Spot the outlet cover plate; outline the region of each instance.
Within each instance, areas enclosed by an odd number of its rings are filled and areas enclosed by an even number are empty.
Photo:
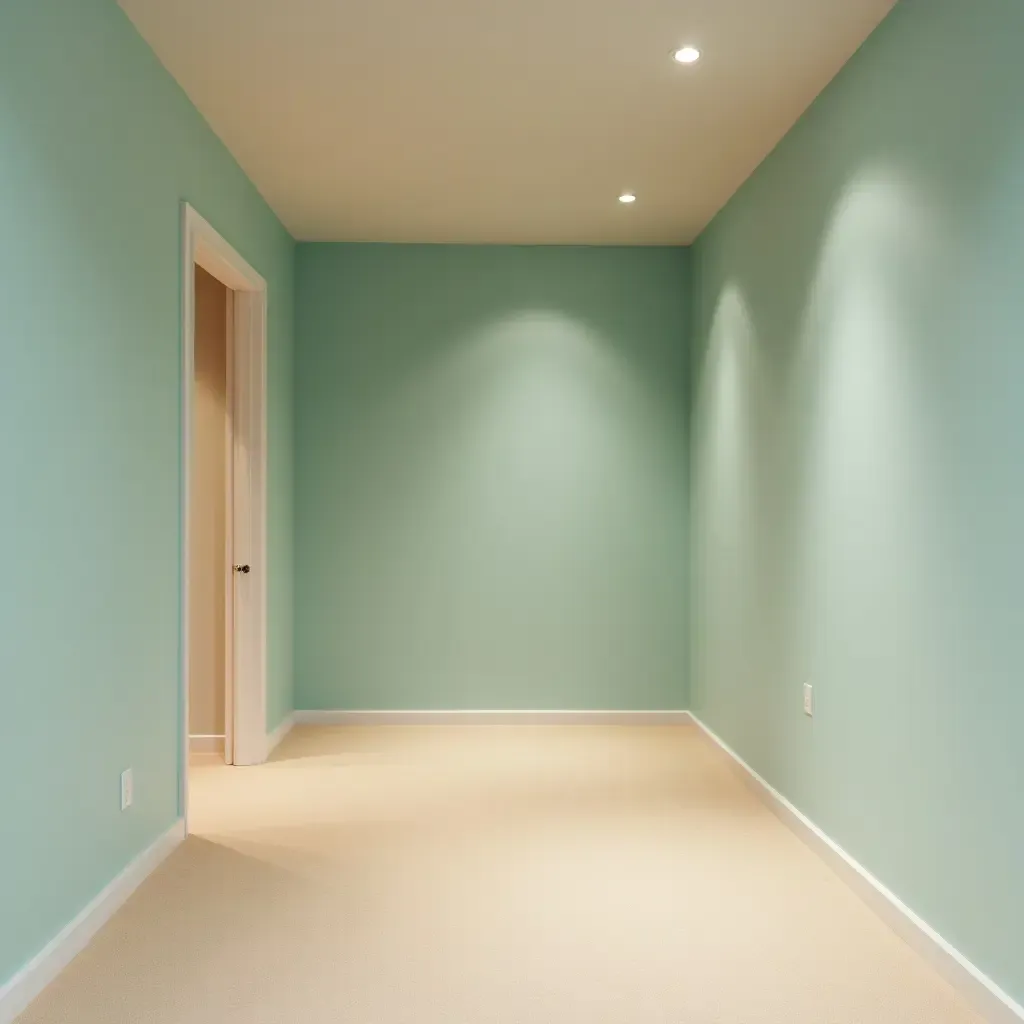
[[[130,807],[133,801],[133,773],[131,767],[122,772],[120,779],[121,791],[121,810],[123,811]]]

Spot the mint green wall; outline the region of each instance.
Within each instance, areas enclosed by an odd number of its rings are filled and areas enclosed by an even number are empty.
[[[686,706],[686,467],[687,253],[683,250],[364,245],[299,245],[297,264],[296,451],[296,701],[300,708],[677,708]]]
[[[1019,112],[1024,89],[1024,5],[1018,0],[904,0],[700,239],[696,247],[699,316],[694,363],[694,703],[699,715],[775,786],[1017,1000],[1024,1000],[1024,743],[1024,599],[1024,123]],[[801,686],[814,684],[818,708],[812,721],[801,715]]]
[[[291,705],[291,353],[294,243],[112,0],[4,0],[0,14],[0,521],[0,909],[0,984],[14,973],[178,816],[180,653],[180,201],[187,198],[266,276],[270,291],[270,722],[274,725]],[[119,811],[119,773],[130,765],[135,771],[135,807]]]

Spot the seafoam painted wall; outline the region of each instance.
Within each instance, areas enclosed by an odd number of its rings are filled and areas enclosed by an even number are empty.
[[[270,581],[270,726],[291,709],[291,424],[294,243],[214,135],[112,0],[5,0],[0,13],[0,528],[0,986],[13,975],[179,815],[181,500],[180,404],[180,202],[190,200],[269,281]],[[119,774],[130,765],[135,773],[135,806],[120,812]]]
[[[688,256],[684,250],[371,245],[299,245],[297,262],[296,669],[297,707],[365,709],[681,708],[686,706],[686,601]]]
[[[699,715],[777,788],[1018,1001],[1024,1001],[1024,745],[1020,739],[1024,710],[1024,456],[1024,119],[1023,5],[1016,0],[904,0],[698,241],[693,405],[694,705]],[[813,683],[817,713],[809,720],[800,706],[804,682]]]

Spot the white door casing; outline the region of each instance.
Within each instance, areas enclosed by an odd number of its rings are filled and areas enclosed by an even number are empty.
[[[232,449],[231,454],[231,565],[250,566],[250,572],[233,572],[232,635],[228,638],[232,676],[227,685],[227,731],[235,765],[258,764],[266,758],[266,604],[267,600],[266,517],[266,282],[195,209],[187,203],[183,204],[182,313],[182,498],[181,623],[182,635],[180,812],[187,818],[189,614],[188,578],[190,473],[191,467],[195,340],[194,265],[199,265],[233,291],[229,359]]]

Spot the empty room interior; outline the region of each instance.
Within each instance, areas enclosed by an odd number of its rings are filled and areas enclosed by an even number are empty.
[[[432,0],[5,0],[0,7],[0,942],[0,1024],[1006,1024],[1024,1021],[1024,288],[1024,5],[1018,0]]]

